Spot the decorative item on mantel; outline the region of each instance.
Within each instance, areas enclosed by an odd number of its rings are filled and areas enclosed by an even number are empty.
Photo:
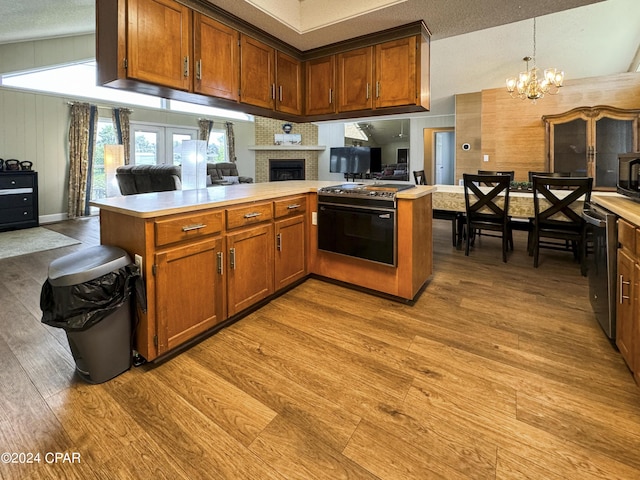
[[[537,99],[543,98],[545,94],[555,95],[563,85],[564,77],[564,72],[553,68],[548,68],[544,70],[544,75],[539,79],[539,70],[536,66],[536,19],[534,16],[533,21],[533,57],[526,56],[522,59],[526,62],[526,71],[519,73],[518,77],[511,77],[506,79],[506,88],[512,98],[529,99],[535,103]],[[529,71],[529,61],[533,61],[533,68]]]
[[[282,125],[283,134],[274,134],[274,145],[301,145],[301,134],[291,134],[293,127],[291,123],[286,123]]]

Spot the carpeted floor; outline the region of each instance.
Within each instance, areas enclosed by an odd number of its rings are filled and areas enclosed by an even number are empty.
[[[3,232],[0,232],[0,259],[23,255],[35,252],[53,249],[81,243],[77,240],[72,238],[42,227],[33,228]]]

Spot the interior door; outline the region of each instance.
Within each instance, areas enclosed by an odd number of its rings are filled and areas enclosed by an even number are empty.
[[[454,181],[454,162],[455,136],[453,131],[441,131],[434,133],[435,159],[435,183],[443,185],[453,185]]]

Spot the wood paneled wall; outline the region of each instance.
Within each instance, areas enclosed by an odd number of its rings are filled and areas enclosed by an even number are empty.
[[[640,73],[625,73],[617,75],[567,81],[558,95],[548,95],[536,102],[512,99],[504,88],[485,90],[481,92],[456,96],[456,182],[464,172],[474,172],[479,169],[494,170],[514,170],[516,180],[526,182],[529,170],[546,170],[545,130],[542,115],[562,113],[577,107],[585,106],[608,105],[620,108],[640,108]],[[460,149],[461,143],[470,143],[473,147],[466,153]],[[484,154],[489,156],[489,162],[482,161]],[[480,148],[476,149],[475,144],[479,141]],[[478,124],[481,128],[478,137]]]

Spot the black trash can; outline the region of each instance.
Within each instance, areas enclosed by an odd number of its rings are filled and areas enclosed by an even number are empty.
[[[113,246],[101,245],[87,248],[55,260],[49,266],[48,277],[42,288],[40,304],[43,313],[42,322],[65,330],[76,365],[76,370],[80,377],[90,383],[103,383],[128,370],[132,363],[132,294],[136,280],[141,273],[124,250]]]

